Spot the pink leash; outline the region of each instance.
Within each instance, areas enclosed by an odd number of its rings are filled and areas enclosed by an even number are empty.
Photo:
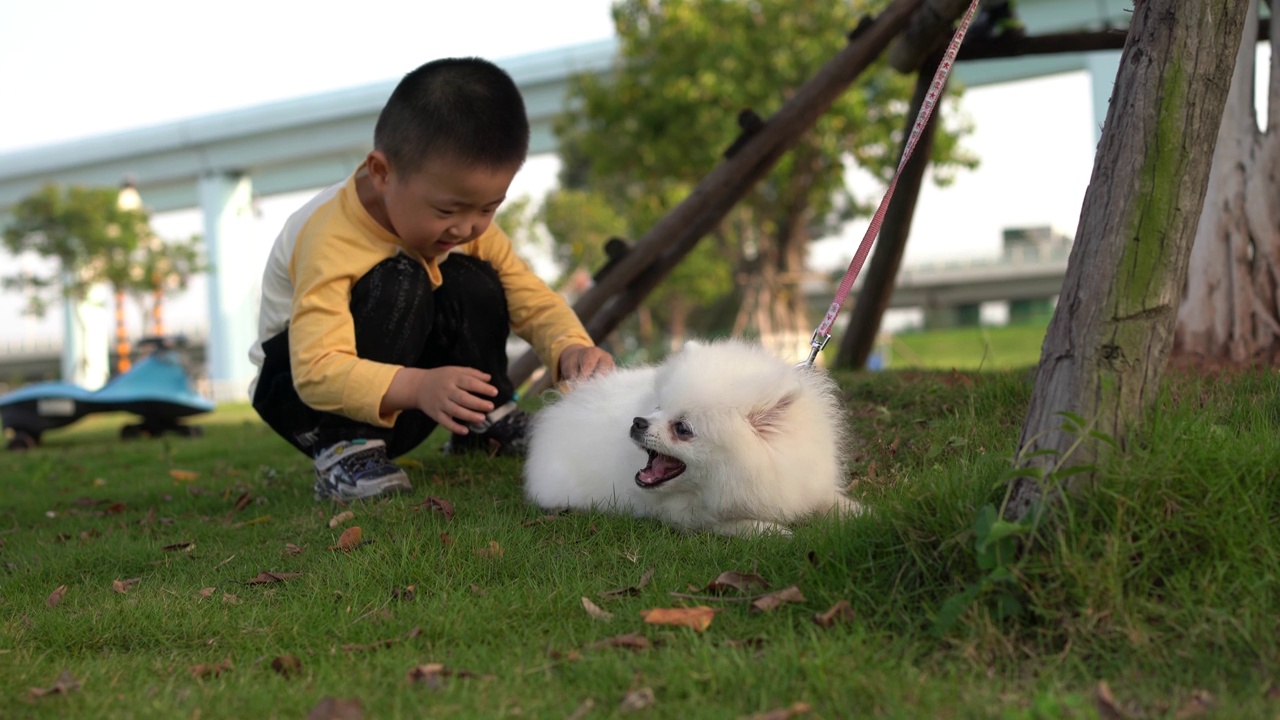
[[[811,351],[804,365],[812,366],[818,354],[830,340],[830,331],[879,231],[900,174],[913,153],[919,138],[928,122],[946,83],[961,44],[979,4],[979,0],[972,0],[935,73],[928,92],[915,121],[898,166],[885,194],[839,286],[834,299],[821,323],[815,331],[811,340]]]

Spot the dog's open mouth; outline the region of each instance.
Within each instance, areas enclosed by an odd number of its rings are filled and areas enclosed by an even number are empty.
[[[686,468],[685,464],[676,458],[658,453],[647,448],[648,461],[645,467],[636,474],[635,479],[638,486],[645,488],[654,488],[677,477],[684,472]]]

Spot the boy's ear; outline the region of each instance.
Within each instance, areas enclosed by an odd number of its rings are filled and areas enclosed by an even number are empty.
[[[389,184],[389,177],[391,169],[388,159],[382,151],[375,149],[369,153],[366,159],[366,165],[369,176],[374,185],[375,189],[379,192],[384,192]]]

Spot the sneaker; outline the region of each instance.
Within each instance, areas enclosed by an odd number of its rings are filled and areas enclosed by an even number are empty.
[[[460,454],[472,452],[482,452],[491,457],[500,456],[524,456],[527,448],[530,415],[517,408],[515,401],[509,402],[489,413],[484,421],[467,426],[471,432],[466,435],[453,434],[446,443],[444,450],[446,454]]]
[[[324,450],[315,458],[316,480],[314,487],[315,496],[318,501],[328,499],[346,501],[368,499],[390,494],[412,491],[412,486],[406,473],[389,459],[384,441],[377,439],[357,439],[340,442]]]

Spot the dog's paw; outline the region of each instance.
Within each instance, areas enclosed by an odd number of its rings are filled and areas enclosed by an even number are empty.
[[[767,534],[790,537],[792,533],[790,529],[783,525],[761,520],[737,520],[720,523],[713,529],[721,534],[744,537]]]

